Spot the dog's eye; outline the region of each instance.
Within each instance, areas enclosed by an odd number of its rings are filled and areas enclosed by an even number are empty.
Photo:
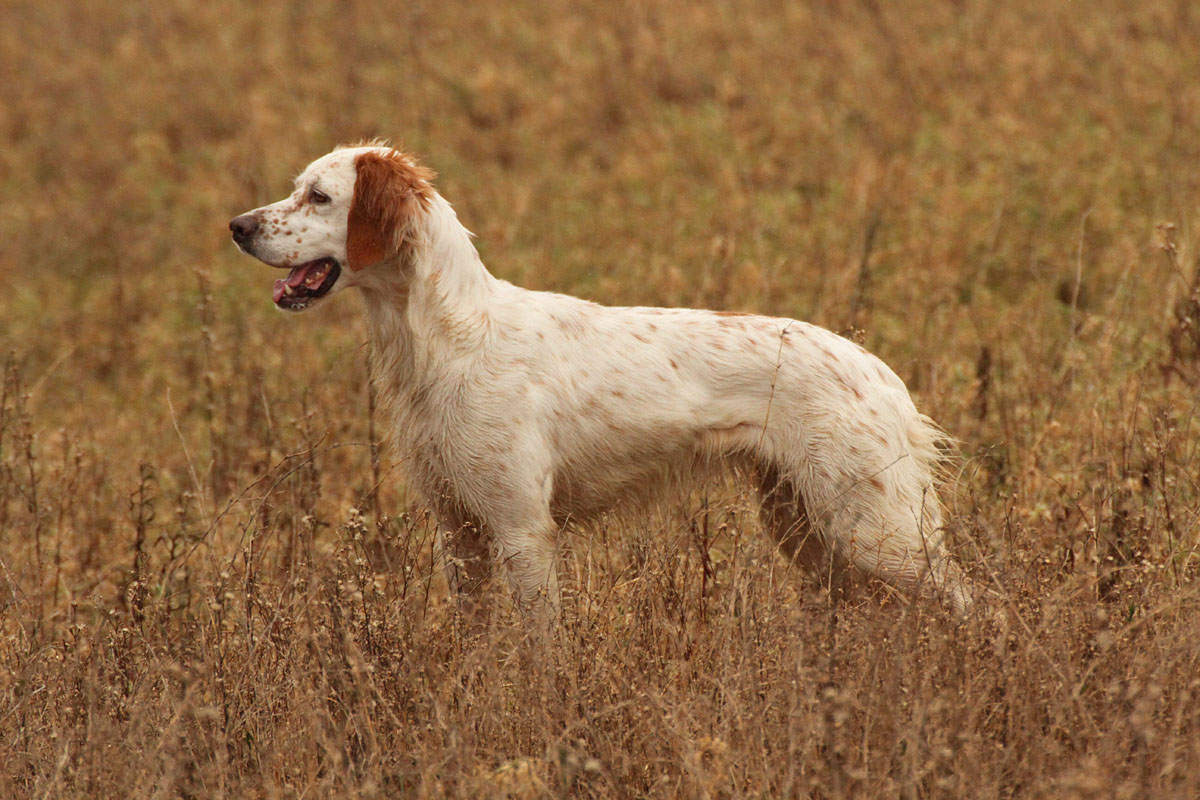
[[[315,204],[326,204],[330,202],[331,198],[326,194],[314,188],[310,192],[310,200]]]

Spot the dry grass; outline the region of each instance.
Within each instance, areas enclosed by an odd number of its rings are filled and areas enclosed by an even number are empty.
[[[1200,182],[1200,13],[1189,0],[1067,2],[845,3],[455,3],[384,10],[371,4],[9,2],[0,29],[0,348],[7,352],[0,413],[0,797],[744,797],[1195,797],[1200,795],[1200,289],[1196,283]],[[613,303],[704,305],[796,316],[860,335],[907,379],[922,406],[964,443],[958,484],[950,491],[956,550],[1014,611],[1006,631],[975,621],[956,628],[933,607],[890,599],[837,608],[771,554],[744,499],[715,486],[640,521],[569,533],[562,568],[568,584],[562,635],[547,651],[527,647],[500,594],[492,627],[473,637],[456,617],[431,556],[431,522],[405,492],[396,452],[373,464],[362,328],[351,296],[298,320],[271,311],[267,269],[235,254],[223,228],[232,214],[279,196],[291,173],[338,141],[391,134],[427,158],[499,276]]]

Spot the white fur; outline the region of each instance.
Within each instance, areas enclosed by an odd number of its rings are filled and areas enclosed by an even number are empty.
[[[395,257],[358,272],[345,270],[337,288],[356,285],[362,292],[374,355],[376,385],[390,419],[391,434],[412,480],[438,512],[456,568],[454,578],[470,590],[487,575],[488,549],[528,607],[556,601],[555,535],[567,522],[585,522],[701,465],[729,463],[757,479],[764,496],[764,522],[789,555],[820,572],[851,567],[910,590],[928,580],[958,613],[971,603],[959,570],[942,552],[941,510],[934,491],[941,434],[914,406],[902,381],[883,362],[857,345],[822,328],[794,320],[686,309],[605,307],[569,296],[524,290],[489,274],[449,203],[430,189],[430,200],[413,221],[408,242]],[[252,254],[283,267],[327,255],[346,263],[346,219],[354,191],[356,156],[379,148],[340,149],[312,163],[297,180],[297,195],[257,211],[267,220]],[[302,198],[314,183],[332,198],[318,210]]]

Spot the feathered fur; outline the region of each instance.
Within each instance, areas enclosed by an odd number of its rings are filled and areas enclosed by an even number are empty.
[[[961,614],[971,601],[959,568],[942,552],[942,513],[935,491],[943,434],[915,408],[902,381],[883,362],[856,344],[821,328],[796,320],[686,309],[605,307],[569,296],[525,290],[493,277],[482,264],[467,231],[431,184],[432,173],[386,145],[336,150],[308,167],[291,198],[249,213],[264,225],[238,240],[243,249],[274,265],[299,269],[317,259],[334,259],[346,267],[334,290],[356,285],[362,293],[374,356],[374,379],[396,448],[413,483],[438,511],[459,588],[472,593],[498,563],[526,607],[543,608],[556,602],[556,534],[567,522],[585,522],[696,464],[733,463],[757,478],[764,522],[786,555],[821,573],[852,567],[908,590],[928,582]],[[301,248],[282,243],[282,230],[298,231],[308,221]],[[330,199],[318,210],[304,193]]]

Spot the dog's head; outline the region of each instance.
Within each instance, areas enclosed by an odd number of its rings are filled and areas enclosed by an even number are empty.
[[[290,270],[287,276],[274,282],[274,304],[283,310],[302,311],[332,292],[359,282],[370,268],[400,258],[412,238],[416,222],[427,209],[433,195],[432,173],[398,150],[384,146],[340,148],[314,161],[295,180],[295,191],[285,199],[235,217],[229,224],[234,242],[244,252],[271,266]]]

